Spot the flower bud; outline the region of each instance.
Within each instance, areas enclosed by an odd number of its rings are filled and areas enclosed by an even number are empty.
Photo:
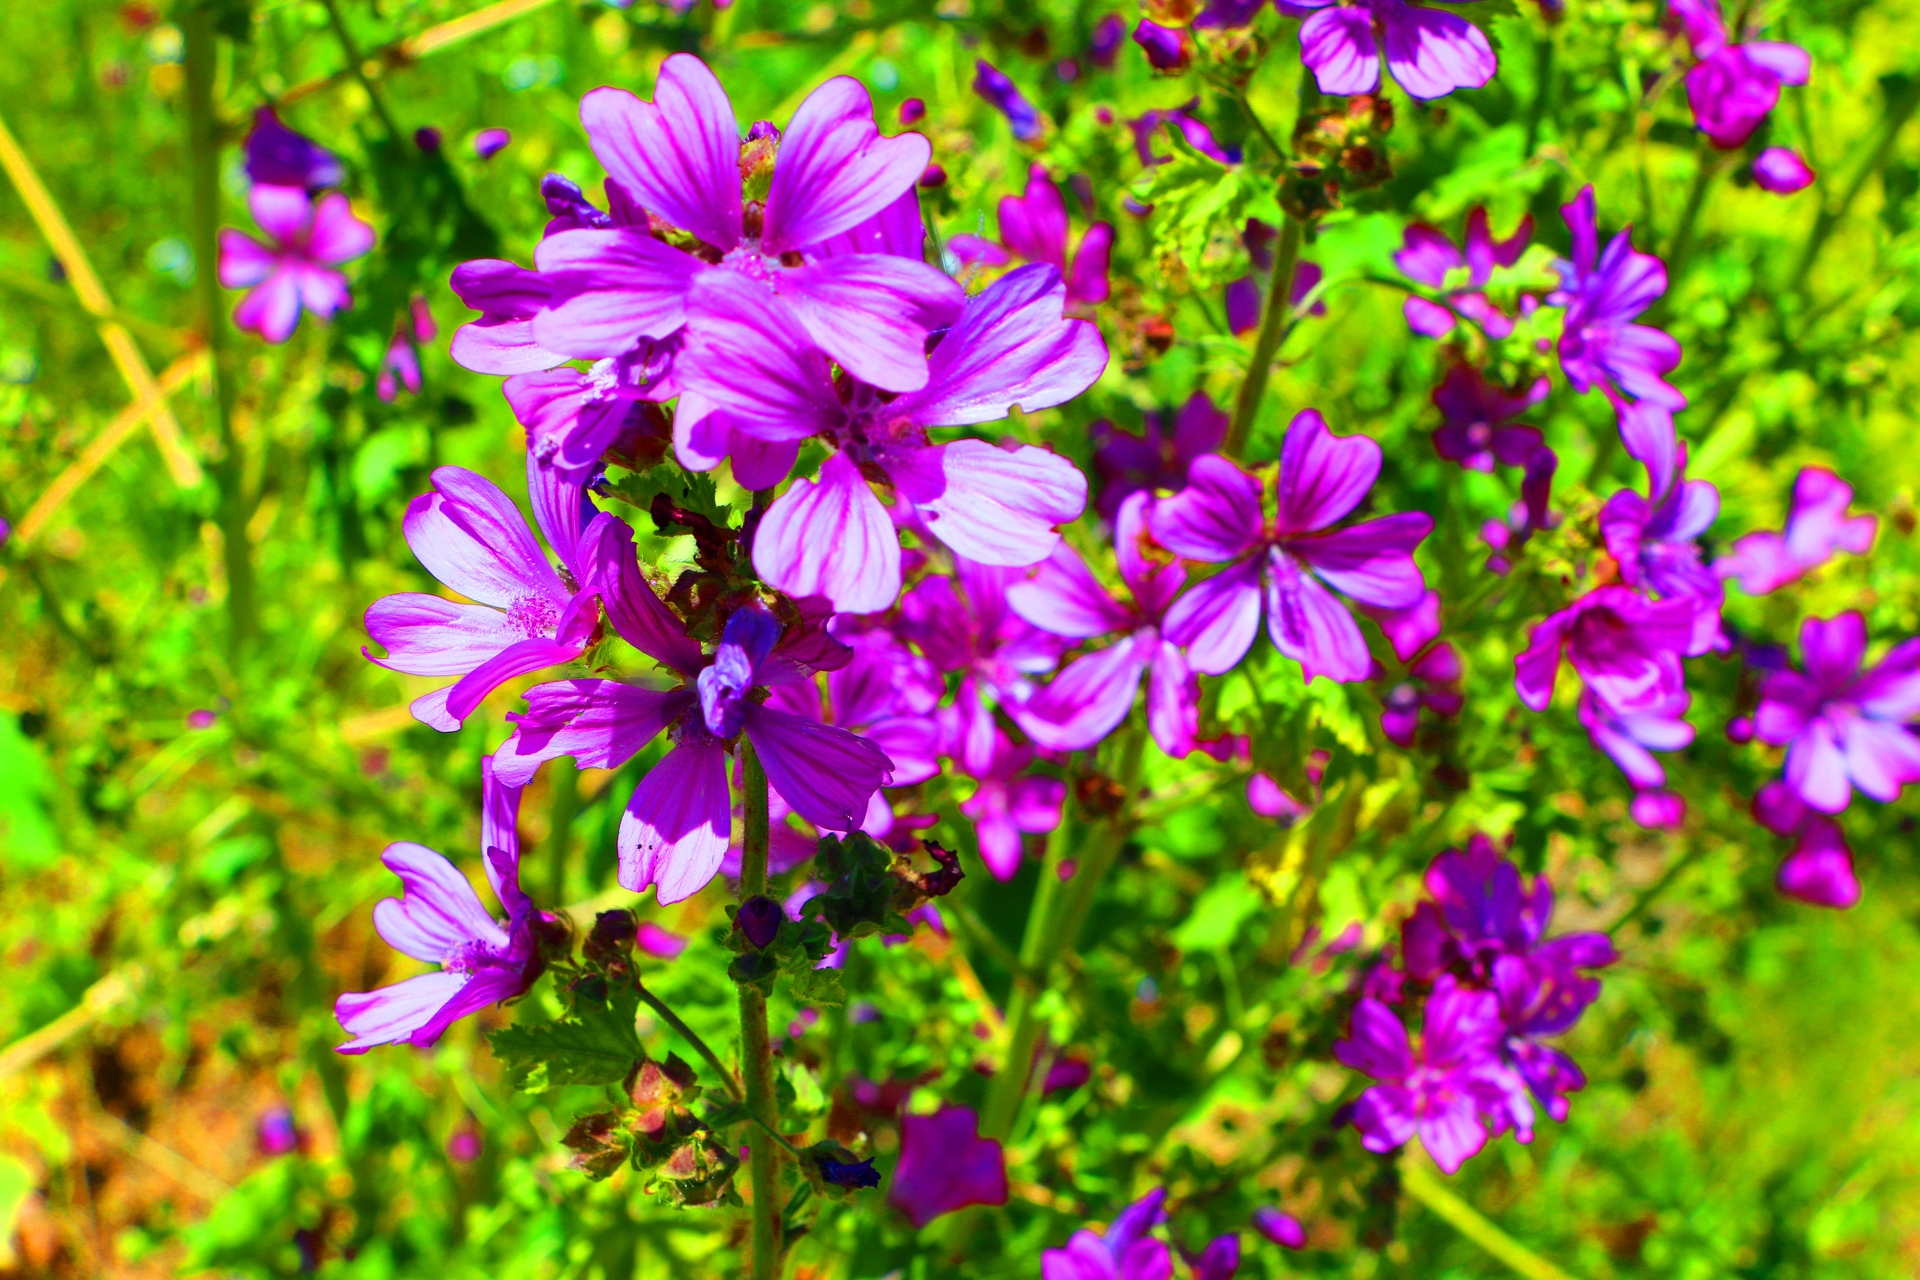
[[[755,895],[741,904],[736,915],[735,924],[748,943],[758,950],[763,950],[775,940],[781,924],[788,919],[779,903],[764,895]]]

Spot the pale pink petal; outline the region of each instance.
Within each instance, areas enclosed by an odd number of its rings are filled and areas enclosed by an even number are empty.
[[[901,493],[915,503],[933,534],[961,555],[982,564],[1016,567],[1032,564],[1050,554],[1059,541],[1056,527],[1077,519],[1086,506],[1087,480],[1070,461],[1035,445],[1006,450],[983,441],[968,439],[919,451],[911,457],[911,465],[888,468]]]
[[[736,272],[716,271],[701,276],[690,293],[685,358],[692,371],[685,380],[707,407],[724,413],[731,426],[769,441],[796,440],[831,430],[845,422],[847,413],[835,393],[827,360],[795,313],[764,285]]]
[[[911,189],[931,161],[931,145],[923,135],[909,133],[883,139],[874,121],[871,97],[859,81],[840,75],[813,91],[796,111],[783,136],[766,202],[763,241],[770,253],[803,250],[849,230],[890,206],[903,192]]]
[[[1809,81],[1811,69],[1811,56],[1804,48],[1787,42],[1755,41],[1738,46],[1747,61],[1773,75],[1786,85],[1801,85]]]
[[[528,711],[508,714],[517,731],[494,755],[493,775],[507,785],[525,785],[544,761],[570,756],[579,768],[614,770],[623,766],[632,756],[693,705],[693,695],[685,690],[659,691],[610,680],[578,679],[543,683],[527,690]]]
[[[1008,587],[1008,603],[1017,614],[1042,630],[1071,639],[1087,639],[1120,630],[1131,622],[1131,616],[1094,577],[1078,554],[1063,542],[1036,568],[1031,578]]]
[[[717,872],[726,853],[731,833],[731,811],[724,749],[718,741],[704,735],[696,741],[691,737],[673,748],[640,782],[625,811],[618,834],[619,884],[636,893],[655,885],[657,900],[665,905],[686,899],[706,885]]]
[[[313,214],[313,207],[307,192],[301,188],[256,183],[248,191],[249,209],[256,223],[271,237],[285,246],[292,246],[307,229]]]
[[[768,441],[735,428],[729,431],[728,449],[735,481],[746,490],[771,490],[787,479],[797,459],[800,444],[798,440]]]
[[[312,258],[319,262],[336,265],[358,258],[371,250],[375,242],[375,230],[353,214],[347,197],[338,193],[330,193],[322,198],[315,208],[308,246]]]
[[[440,963],[456,948],[477,940],[504,947],[509,939],[480,901],[470,881],[442,855],[417,843],[395,842],[382,852],[382,862],[402,881],[403,897],[383,899],[374,908],[374,924],[382,939],[397,950],[423,962]]]
[[[595,155],[606,169],[645,209],[724,252],[736,247],[741,231],[740,135],[736,116],[718,80],[699,58],[686,53],[671,55],[662,65],[651,104],[623,90],[602,87],[587,94],[581,104],[581,117]]]
[[[1841,813],[1850,803],[1852,788],[1845,757],[1834,737],[1831,729],[1824,720],[1813,720],[1790,746],[1786,757],[1785,777],[1794,790],[1814,809],[1827,814]]]
[[[336,1048],[339,1053],[360,1054],[371,1048],[406,1041],[462,990],[469,980],[466,973],[444,971],[424,974],[366,993],[342,994],[335,1003],[335,1018],[352,1039]]]
[[[367,655],[371,661],[392,670],[423,676],[462,676],[523,636],[508,623],[505,613],[487,606],[459,603],[423,593],[402,593],[381,598],[368,608],[364,621],[371,640],[388,650],[385,658]]]
[[[533,317],[534,335],[541,347],[575,357],[595,359],[621,355],[643,338],[667,338],[685,324],[687,293],[695,276],[704,272],[702,262],[636,228],[566,230],[545,238],[536,251],[536,265],[548,278],[553,289],[551,305]]]
[[[339,272],[306,264],[288,266],[286,273],[293,283],[304,308],[324,320],[341,310],[350,309],[352,302],[345,276]]]
[[[957,282],[928,264],[882,254],[849,254],[827,258],[778,273],[775,284],[819,347],[854,377],[883,390],[901,392],[917,390],[926,385],[929,367],[924,347],[928,333],[951,325],[965,305],[965,294]]]
[[[754,566],[764,582],[794,597],[826,596],[840,613],[868,613],[888,609],[899,595],[901,583],[899,539],[891,520],[852,461],[838,452],[822,463],[819,481],[798,480],[765,512],[754,538]]]
[[[234,313],[234,323],[239,328],[256,332],[270,343],[286,342],[297,326],[300,314],[298,275],[283,266],[250,291],[237,306]]]
[[[464,720],[495,690],[513,678],[571,661],[580,656],[583,646],[546,638],[537,637],[516,641],[463,676],[447,694],[446,712],[455,719]]]
[[[1853,783],[1866,796],[1882,803],[1894,802],[1905,785],[1920,780],[1920,739],[1904,725],[1858,718],[1847,725],[1841,745]]]
[[[218,277],[220,285],[230,289],[251,287],[265,280],[280,262],[276,252],[242,232],[231,228],[224,228],[219,232]]]
[[[1129,714],[1157,639],[1149,634],[1149,646],[1139,645],[1131,638],[1073,660],[1050,682],[1019,706],[1008,708],[1015,721],[1036,745],[1047,750],[1085,750],[1105,739]]]
[[[1174,758],[1184,758],[1193,748],[1198,730],[1199,685],[1184,654],[1172,643],[1162,640],[1156,644],[1151,666],[1148,690],[1148,721],[1150,734],[1162,751]]]
[[[450,685],[424,694],[412,702],[408,708],[415,719],[439,731],[451,733],[459,730],[463,723],[449,714],[446,705],[452,686]]]
[[[569,594],[537,545],[523,515],[506,494],[482,476],[460,467],[444,466],[433,472],[434,492],[415,498],[402,522],[406,538],[417,558],[437,579],[472,600],[506,610],[522,597],[534,595],[550,603],[556,615],[565,606]]]
[[[1269,554],[1266,590],[1267,625],[1270,638],[1281,653],[1300,662],[1307,682],[1323,675],[1341,684],[1365,680],[1371,672],[1371,660],[1363,636],[1349,610],[1312,576],[1301,571],[1285,553],[1277,549]]]

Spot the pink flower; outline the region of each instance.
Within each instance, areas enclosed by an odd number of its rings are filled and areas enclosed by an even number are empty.
[[[1103,302],[1109,295],[1108,266],[1114,232],[1112,224],[1102,221],[1090,226],[1069,258],[1069,219],[1066,205],[1043,165],[1032,165],[1024,197],[1006,196],[999,201],[998,216],[1002,245],[965,233],[951,238],[947,245],[960,260],[996,266],[1015,258],[1025,262],[1046,262],[1060,271],[1066,283],[1066,307],[1074,308]]]
[[[1782,147],[1769,147],[1762,151],[1753,161],[1752,172],[1756,184],[1769,192],[1783,195],[1795,193],[1811,185],[1817,176],[1803,158],[1793,150]]]
[[[947,1106],[934,1115],[909,1115],[902,1117],[900,1155],[888,1193],[888,1203],[902,1211],[917,1229],[943,1215],[971,1205],[1004,1205],[1009,1191],[1001,1143],[978,1136],[978,1115],[970,1108]]]
[[[302,188],[257,184],[249,191],[248,202],[254,219],[272,243],[263,243],[235,229],[222,228],[219,241],[218,278],[223,287],[250,289],[234,312],[234,322],[274,343],[284,342],[296,328],[303,308],[324,319],[352,305],[345,275],[332,268],[368,253],[376,240],[372,227],[353,216],[346,196],[331,192],[315,203]]]

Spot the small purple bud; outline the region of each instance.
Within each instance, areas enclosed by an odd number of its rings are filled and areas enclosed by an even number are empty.
[[[511,140],[511,132],[504,128],[491,128],[480,131],[473,140],[473,149],[476,156],[484,162],[508,146]]]
[[[279,1156],[289,1154],[299,1148],[301,1139],[290,1109],[281,1105],[270,1108],[259,1119],[257,1129],[257,1142],[262,1153],[269,1156]]]
[[[1124,18],[1119,13],[1109,13],[1094,26],[1089,47],[1089,55],[1094,64],[1102,68],[1112,68],[1126,33]]]
[[[471,1128],[465,1128],[451,1135],[447,1143],[447,1153],[451,1159],[460,1164],[468,1164],[478,1159],[482,1150],[482,1141],[478,1132]]]
[[[207,709],[197,709],[192,711],[187,715],[186,722],[189,728],[197,730],[203,730],[211,727],[217,721],[217,715],[214,711]]]
[[[925,102],[919,98],[909,98],[902,102],[898,109],[898,119],[900,124],[904,126],[910,126],[918,122],[926,116],[927,110]]]
[[[878,1008],[870,1002],[863,1001],[855,1004],[849,1009],[849,1018],[855,1025],[863,1025],[881,1021],[882,1016]]]
[[[1275,1208],[1263,1206],[1255,1211],[1252,1218],[1252,1225],[1257,1232],[1270,1241],[1290,1250],[1299,1250],[1305,1247],[1307,1239],[1306,1231],[1298,1219]]]
[[[855,1162],[840,1162],[822,1158],[819,1162],[819,1169],[823,1180],[830,1184],[850,1189],[872,1188],[880,1186],[881,1176],[873,1165],[873,1159]]]
[[[1783,195],[1795,193],[1811,185],[1817,177],[1803,158],[1791,149],[1780,147],[1769,147],[1761,152],[1753,162],[1752,171],[1756,184],[1769,192]]]
[[[440,151],[442,143],[442,133],[437,127],[425,126],[415,131],[414,138],[415,146],[423,153],[431,155]]]
[[[1064,59],[1057,63],[1055,69],[1056,76],[1061,82],[1070,83],[1078,79],[1079,73],[1079,66],[1073,59]]]
[[[750,128],[745,139],[749,143],[765,139],[770,139],[777,143],[781,136],[780,130],[771,122],[763,120],[754,123]]]
[[[918,186],[923,189],[937,189],[946,183],[948,175],[942,166],[936,162],[928,165],[918,181]]]
[[[781,925],[788,919],[779,903],[763,895],[755,895],[741,904],[736,914],[736,926],[751,946],[762,951],[775,940]]]
[[[1736,744],[1746,744],[1754,738],[1754,723],[1751,717],[1735,717],[1726,726],[1726,736],[1729,741]]]
[[[1171,72],[1183,71],[1190,64],[1192,55],[1184,34],[1180,29],[1164,27],[1143,18],[1134,29],[1132,38],[1143,49],[1151,66],[1160,71]]]

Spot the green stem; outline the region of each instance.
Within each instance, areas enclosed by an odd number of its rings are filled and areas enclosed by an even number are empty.
[[[187,83],[189,166],[192,199],[191,246],[197,267],[195,277],[200,327],[208,347],[213,409],[224,455],[217,470],[231,651],[235,664],[255,633],[253,568],[246,528],[250,511],[244,488],[246,470],[244,450],[234,428],[233,406],[237,384],[232,371],[217,270],[220,209],[220,132],[214,101],[217,50],[211,10],[204,6],[185,6],[181,15]]]
[[[750,983],[739,986],[742,1070],[745,1105],[754,1122],[771,1131],[778,1118],[774,1068],[766,996]],[[754,1140],[749,1151],[749,1184],[753,1198],[750,1271],[751,1280],[773,1280],[779,1269],[780,1239],[780,1211],[777,1200],[779,1149],[773,1144]],[[768,780],[750,744],[741,741],[744,769],[744,830],[740,887],[741,901],[765,892],[767,885],[770,832]]]
[[[1879,171],[1890,154],[1901,130],[1920,106],[1920,77],[1889,93],[1887,103],[1869,154],[1844,190],[1837,204],[1822,206],[1788,278],[1787,293],[1799,292],[1826,241],[1844,218],[1870,178]]]
[[[1534,155],[1538,142],[1540,130],[1550,101],[1554,69],[1555,48],[1552,28],[1540,32],[1537,40],[1535,69],[1536,93],[1530,109],[1523,155],[1530,158]]]
[[[365,61],[340,12],[337,0],[324,0],[330,23],[348,63],[348,71],[368,95],[371,106],[391,139],[398,140],[402,135],[382,96],[365,71]]]
[[[1684,853],[1673,861],[1658,879],[1639,894],[1627,910],[1605,930],[1609,937],[1617,936],[1620,931],[1643,916],[1688,867],[1700,857],[1704,847],[1696,842]]]
[[[1672,298],[1683,275],[1687,260],[1693,247],[1698,218],[1703,209],[1714,182],[1725,170],[1725,162],[1703,144],[1696,173],[1680,218],[1669,240],[1667,260],[1668,287],[1666,297]]]
[[[1410,1152],[1400,1163],[1402,1186],[1409,1195],[1445,1221],[1491,1256],[1528,1280],[1574,1280],[1570,1275],[1523,1246],[1446,1187]]]
[[[737,1077],[724,1063],[715,1051],[676,1014],[663,1000],[640,984],[636,983],[638,997],[685,1041],[696,1050],[721,1079],[729,1092],[736,1100],[744,1099],[744,1091]]]
[[[1243,455],[1270,378],[1273,361],[1292,321],[1291,288],[1297,264],[1303,229],[1301,224],[1290,212],[1283,220],[1264,306],[1264,311],[1247,374],[1241,386],[1223,451],[1227,457],[1239,458]]]
[[[550,800],[550,821],[547,845],[549,901],[557,903],[566,902],[566,874],[571,842],[571,828],[579,808],[578,770],[563,768],[552,773],[552,792]]]

